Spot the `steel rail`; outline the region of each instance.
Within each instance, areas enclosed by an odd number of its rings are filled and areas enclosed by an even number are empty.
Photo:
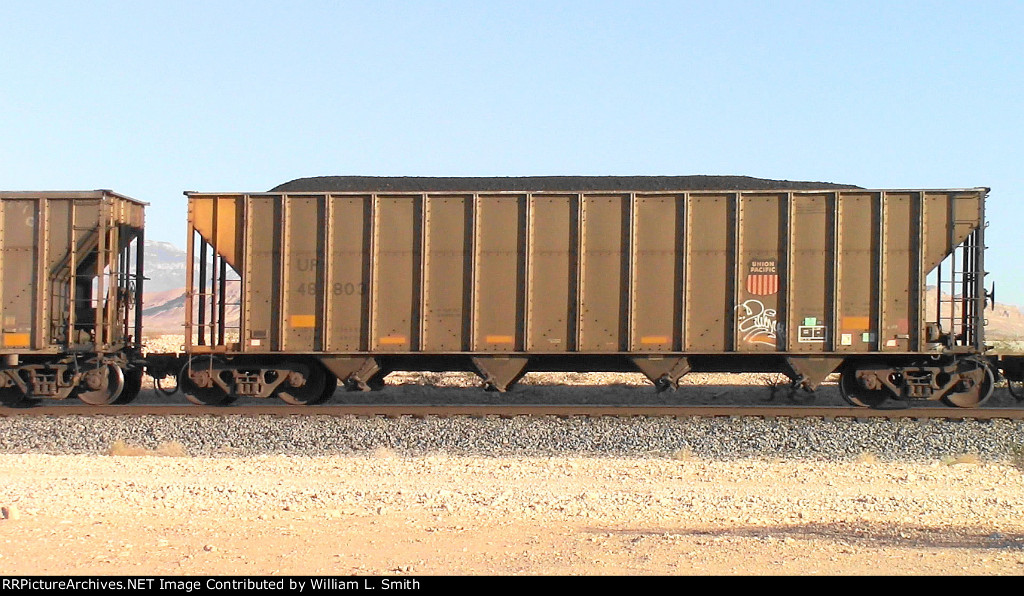
[[[17,417],[110,416],[121,417],[144,416],[343,416],[396,418],[403,417],[421,418],[434,417],[581,417],[658,417],[695,418],[712,417],[898,419],[990,420],[995,419],[1024,420],[1024,408],[977,408],[917,407],[877,409],[834,406],[823,407],[807,406],[692,406],[624,405],[620,406],[550,405],[395,405],[356,405],[330,404],[304,407],[287,405],[239,405],[225,406],[159,405],[93,406],[77,403],[63,405],[41,405],[29,407],[0,407],[0,417]]]

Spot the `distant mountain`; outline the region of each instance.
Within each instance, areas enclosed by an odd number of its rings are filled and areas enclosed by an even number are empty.
[[[167,242],[146,241],[145,246],[145,271],[146,279],[144,287],[143,306],[144,327],[147,333],[182,333],[184,321],[187,251]],[[237,306],[228,310],[228,317],[237,320]],[[237,302],[237,289],[233,293],[227,302]],[[237,288],[238,284],[230,284]]]
[[[996,303],[994,308],[985,310],[985,316],[987,323],[985,336],[987,340],[1021,340],[1024,336],[1024,316],[1018,306]]]
[[[168,242],[145,241],[144,264],[146,278],[144,289],[146,294],[163,292],[168,290],[184,288],[187,257],[187,252]]]
[[[986,342],[1024,339],[1024,314],[1018,306],[996,302],[995,304],[986,308],[983,314],[986,322],[985,329],[985,336]],[[935,320],[937,308],[936,286],[927,286],[925,297],[926,320]],[[944,327],[949,327],[948,320],[950,316],[948,301],[950,297],[947,293],[942,294]],[[961,314],[961,310],[956,308],[953,316],[958,318]]]
[[[147,334],[182,334],[185,318],[185,288],[178,288],[173,290],[152,294],[147,293],[143,298],[144,306],[143,312],[144,320],[144,326]],[[237,283],[229,285],[225,298],[225,319],[228,327],[236,327],[239,319],[239,309],[237,305],[239,301],[240,289]],[[198,323],[198,313],[193,319]],[[208,310],[207,318],[211,317]]]
[[[174,334],[183,334],[185,295],[185,289],[181,287],[161,292],[145,293],[143,299],[144,330],[149,334],[157,333]]]

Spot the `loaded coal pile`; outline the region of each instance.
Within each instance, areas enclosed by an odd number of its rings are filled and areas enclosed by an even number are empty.
[[[299,178],[272,188],[271,192],[439,192],[456,191],[522,191],[526,192],[551,191],[655,191],[706,190],[710,191],[733,190],[803,190],[826,189],[856,189],[860,186],[821,182],[778,180],[739,176],[692,175],[688,176],[540,176],[518,177],[386,177],[364,176],[328,176]]]

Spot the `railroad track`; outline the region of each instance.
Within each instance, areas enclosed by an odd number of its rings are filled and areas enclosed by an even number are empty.
[[[42,405],[20,408],[0,407],[0,417],[55,416],[110,416],[121,417],[144,416],[300,416],[415,417],[543,417],[672,417],[679,418],[712,417],[895,419],[899,418],[961,420],[1024,419],[1024,408],[995,407],[987,408],[914,407],[873,409],[836,406],[669,406],[647,405],[601,406],[566,405],[395,405],[349,405],[333,404],[304,407],[285,405],[236,405],[221,407],[186,405],[156,405],[94,406],[78,403],[56,405]]]

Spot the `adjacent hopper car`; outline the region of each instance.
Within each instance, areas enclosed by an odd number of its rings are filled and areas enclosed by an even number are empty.
[[[987,359],[984,338],[984,232],[986,188],[919,190],[870,190],[840,185],[710,177],[404,178],[339,177],[298,180],[261,193],[187,193],[189,249],[184,357],[139,354],[143,204],[105,191],[84,195],[114,207],[97,209],[94,222],[53,207],[57,194],[3,195],[2,265],[6,401],[24,397],[78,397],[110,404],[136,393],[135,380],[143,366],[156,378],[175,375],[188,400],[203,404],[225,404],[240,396],[280,398],[291,404],[314,404],[329,398],[339,382],[352,389],[373,389],[390,370],[475,371],[488,388],[504,392],[527,371],[640,371],[661,388],[675,388],[687,371],[782,372],[809,390],[838,370],[842,395],[852,404],[875,407],[888,399],[939,400],[951,406],[974,407],[988,399],[999,371],[1018,379],[1012,360]],[[34,290],[20,295],[7,267],[25,258],[20,284],[35,278]],[[32,213],[34,224],[21,231],[17,224],[21,213]],[[58,230],[38,223],[47,219],[70,223]]]
[[[140,355],[142,326],[141,309],[145,203],[107,190],[80,192],[0,192],[0,356],[0,400],[9,404],[27,397],[64,399],[72,396],[91,404],[124,403],[133,400],[140,390],[144,366]]]

